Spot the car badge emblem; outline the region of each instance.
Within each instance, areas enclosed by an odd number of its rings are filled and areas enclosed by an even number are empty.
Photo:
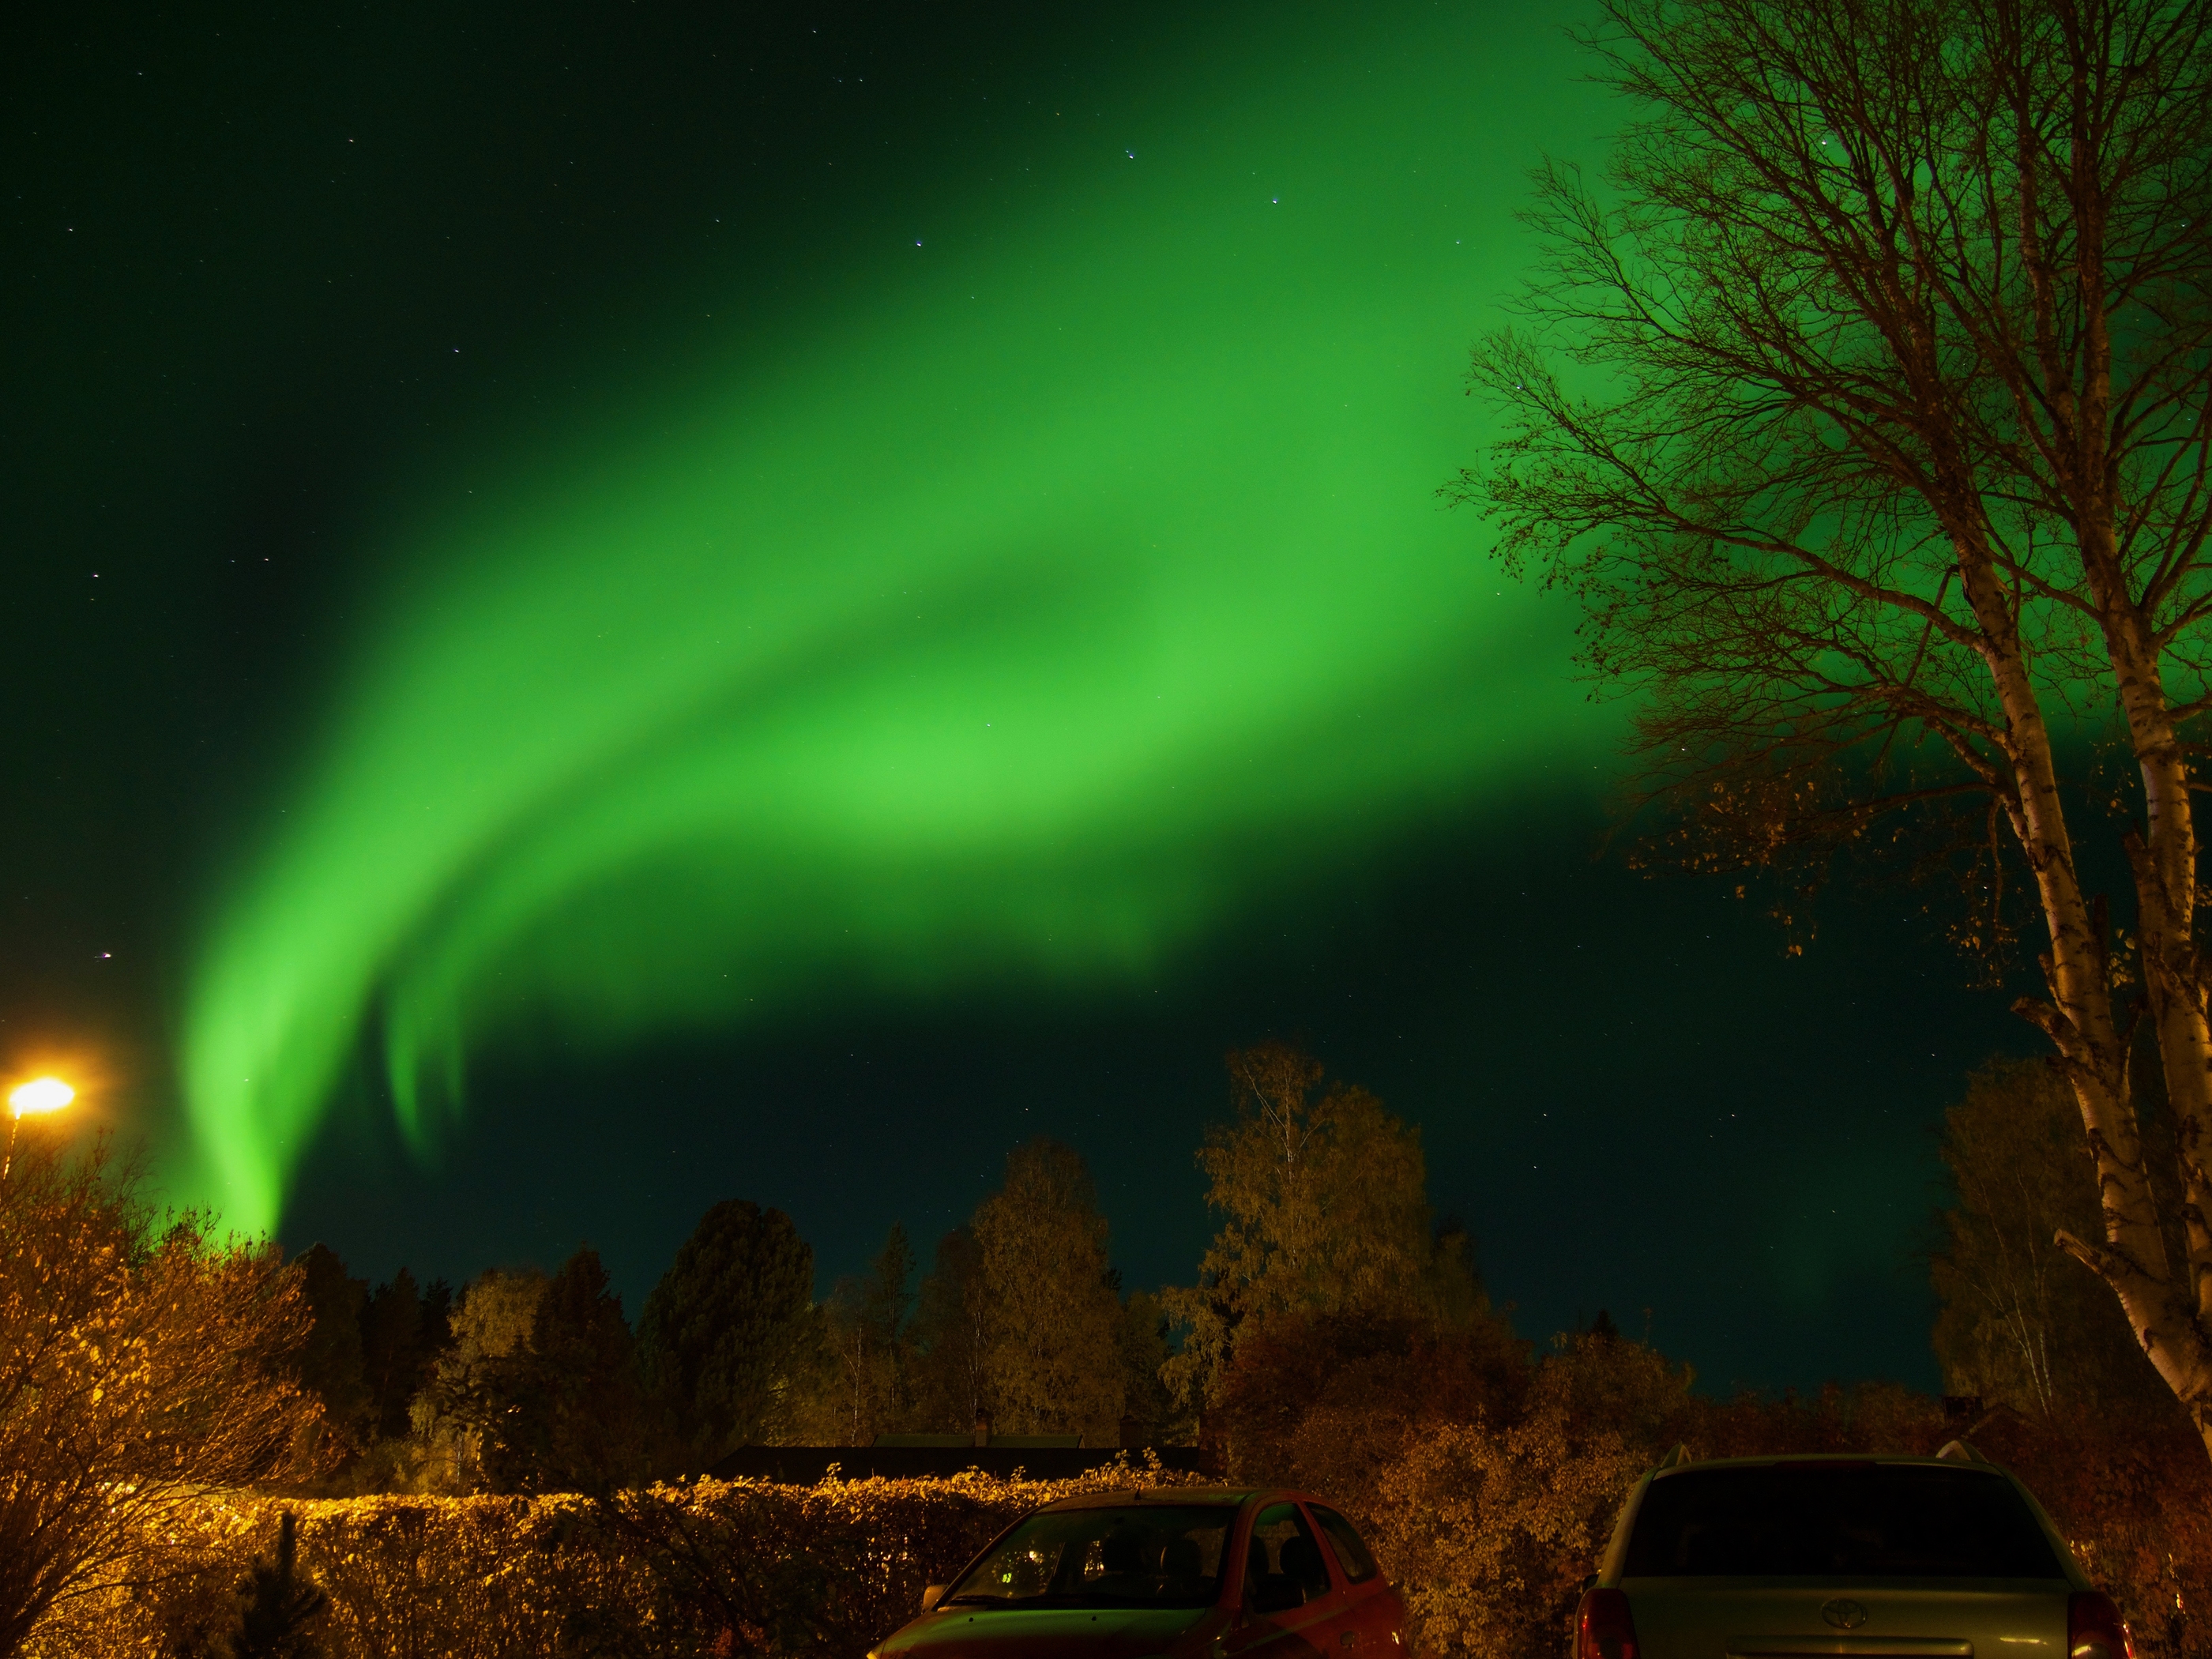
[[[1869,1613],[1863,1605],[1855,1601],[1844,1598],[1837,1598],[1826,1602],[1819,1610],[1824,1621],[1838,1630],[1849,1632],[1856,1628],[1866,1621]]]

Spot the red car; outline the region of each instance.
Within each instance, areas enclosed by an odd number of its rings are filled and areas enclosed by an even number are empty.
[[[1289,1491],[1182,1487],[1083,1494],[1037,1510],[1004,1532],[949,1584],[925,1593],[922,1613],[872,1649],[868,1659],[1032,1659],[1066,1655],[1091,1659],[1290,1659],[1326,1654],[1335,1659],[1403,1659],[1406,1610],[1349,1521],[1311,1495]]]

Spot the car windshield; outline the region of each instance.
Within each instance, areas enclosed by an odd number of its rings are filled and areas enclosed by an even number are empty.
[[[1625,1577],[1777,1577],[2058,1578],[2063,1574],[2041,1527],[2011,1481],[1992,1470],[1868,1462],[1686,1469],[1655,1478],[1638,1510],[1623,1570]]]
[[[1233,1506],[1139,1505],[1042,1512],[1030,1518],[999,1543],[949,1591],[942,1604],[1001,1607],[1200,1607],[1215,1601]]]

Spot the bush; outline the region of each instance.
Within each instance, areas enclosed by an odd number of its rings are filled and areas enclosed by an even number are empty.
[[[43,1144],[17,1152],[0,1190],[0,1655],[14,1655],[56,1610],[131,1583],[166,1583],[181,1567],[165,1552],[170,1513],[191,1509],[199,1491],[271,1479],[312,1429],[319,1411],[295,1381],[295,1361],[312,1329],[299,1273],[270,1245],[220,1235],[211,1218],[196,1213],[157,1217],[138,1195],[133,1165],[112,1162],[104,1141],[74,1158]]]
[[[915,1613],[925,1585],[943,1582],[1003,1528],[1033,1508],[1078,1491],[1191,1483],[1193,1477],[1127,1467],[1060,1482],[1001,1480],[974,1474],[939,1480],[829,1481],[811,1488],[715,1480],[620,1493],[601,1502],[577,1496],[301,1499],[212,1493],[173,1514],[164,1543],[179,1571],[161,1585],[111,1589],[64,1602],[33,1635],[24,1652],[40,1659],[167,1659],[234,1611],[236,1588],[257,1557],[274,1554],[283,1512],[295,1514],[300,1577],[329,1596],[316,1638],[329,1658],[567,1659],[570,1656],[784,1654],[857,1656]]]

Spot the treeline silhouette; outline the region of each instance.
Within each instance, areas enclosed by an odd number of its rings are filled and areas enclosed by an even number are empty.
[[[324,1409],[310,1462],[335,1468],[322,1489],[336,1492],[586,1491],[704,1470],[731,1449],[749,1444],[864,1444],[883,1431],[969,1432],[981,1414],[1002,1434],[1077,1434],[1110,1445],[1134,1423],[1148,1439],[1188,1434],[1160,1373],[1170,1356],[1168,1317],[1157,1295],[1124,1289],[1108,1260],[1109,1231],[1083,1159],[1069,1147],[1040,1138],[1008,1154],[1002,1183],[966,1224],[941,1237],[924,1273],[902,1225],[893,1225],[869,1273],[842,1281],[817,1302],[813,1250],[785,1212],[738,1199],[717,1203],[703,1216],[630,1322],[593,1248],[581,1246],[554,1273],[493,1268],[457,1290],[441,1280],[421,1285],[405,1268],[373,1289],[320,1243],[298,1259],[315,1326],[300,1375]]]

